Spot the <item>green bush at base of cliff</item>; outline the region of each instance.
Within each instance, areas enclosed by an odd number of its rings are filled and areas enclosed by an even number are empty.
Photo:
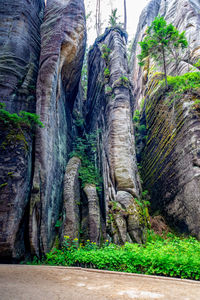
[[[125,272],[167,276],[191,279],[200,280],[200,242],[192,237],[186,238],[178,237],[170,233],[165,238],[155,234],[149,230],[147,238],[147,243],[143,245],[126,243],[124,246],[119,246],[106,241],[101,248],[94,243],[87,241],[84,247],[83,245],[78,246],[76,241],[68,242],[70,241],[69,237],[66,237],[61,250],[54,249],[49,253],[46,254],[46,258],[43,262],[49,265],[79,266],[83,267]],[[32,263],[41,263],[35,259]]]

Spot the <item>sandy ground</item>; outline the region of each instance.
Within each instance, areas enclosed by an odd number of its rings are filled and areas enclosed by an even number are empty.
[[[55,300],[59,299],[76,300],[93,300],[116,299],[116,300],[131,299],[149,300],[149,299],[172,300],[196,300],[200,299],[200,283],[192,281],[172,279],[159,277],[130,275],[113,272],[99,271],[75,268],[52,267],[44,266],[3,265],[0,265],[0,299],[3,300]]]

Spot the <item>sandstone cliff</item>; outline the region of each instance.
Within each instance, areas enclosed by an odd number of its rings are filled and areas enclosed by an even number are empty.
[[[85,49],[86,35],[84,0],[48,0],[46,7],[42,1],[19,0],[16,4],[9,0],[7,5],[0,3],[1,28],[0,45],[0,102],[6,103],[6,109],[11,113],[18,113],[22,110],[38,114],[45,127],[35,129],[23,122],[18,126],[0,119],[0,257],[4,259],[21,259],[27,254],[40,256],[61,243],[65,235],[83,242],[88,239],[99,244],[106,239],[116,243],[135,242],[141,243],[145,241],[145,230],[149,223],[148,209],[143,197],[136,156],[139,162],[144,189],[148,189],[151,196],[151,213],[160,212],[170,224],[180,231],[200,237],[200,153],[199,147],[200,141],[200,96],[198,79],[199,73],[196,73],[196,85],[177,92],[171,81],[167,92],[162,83],[163,74],[149,58],[143,70],[139,67],[136,56],[141,52],[138,43],[143,39],[147,26],[160,14],[175,25],[181,31],[185,30],[190,47],[182,54],[178,70],[172,61],[167,66],[168,74],[175,75],[175,71],[182,75],[189,71],[199,71],[197,63],[200,57],[199,24],[200,3],[194,0],[174,1],[151,0],[142,13],[132,51],[131,64],[128,68],[126,49],[127,34],[118,27],[107,28],[103,35],[97,38],[88,55],[88,86],[87,99],[83,99],[83,90],[80,83],[81,71]],[[140,108],[140,123],[133,125],[133,111]]]
[[[30,220],[29,227],[31,248],[31,252],[37,254],[44,253],[51,249],[55,238],[56,232],[55,226],[62,213],[63,193],[63,183],[65,170],[72,142],[72,111],[78,90],[85,47],[86,39],[84,1],[73,0],[69,1],[53,0],[48,2],[45,11],[44,20],[41,29],[41,45],[40,66],[37,84],[37,107],[36,111],[39,115],[45,127],[37,130],[36,135],[35,159],[33,185],[30,206]]]
[[[36,98],[36,81],[37,77],[40,48],[40,27],[42,19],[44,4],[44,0],[31,1],[33,2],[23,0],[13,1],[8,0],[6,3],[2,1],[0,3],[0,101],[6,104],[6,108],[12,113],[17,113],[21,110],[35,112]],[[24,242],[28,235],[28,216],[29,204],[28,202],[31,184],[32,164],[32,149],[33,137],[30,129],[25,127],[21,128],[11,125],[6,125],[0,120],[0,223],[0,256],[17,258],[22,256],[25,252],[26,246]]]
[[[86,121],[87,127],[87,131],[91,133],[97,132],[97,152],[95,160],[97,166],[100,170],[103,178],[103,189],[104,193],[103,198],[104,203],[101,204],[101,212],[107,227],[107,231],[112,237],[114,242],[136,241],[139,242],[143,241],[143,232],[146,220],[136,201],[140,194],[140,184],[138,176],[135,153],[135,144],[133,132],[131,105],[131,88],[128,76],[128,68],[126,54],[126,36],[118,27],[111,30],[107,29],[104,35],[98,39],[89,53],[88,86],[87,109]]]
[[[199,22],[199,17],[200,5],[199,1],[156,1],[152,0],[144,10],[141,16],[135,41],[133,46],[132,59],[132,80],[134,87],[133,91],[135,99],[135,107],[140,109],[142,100],[144,107],[142,113],[141,124],[146,125],[146,146],[142,145],[140,136],[138,140],[138,153],[141,160],[142,172],[142,177],[144,181],[144,186],[151,192],[151,199],[152,211],[162,213],[166,218],[171,226],[173,226],[180,231],[192,234],[200,239],[200,188],[199,181],[200,177],[199,160],[199,116],[198,107],[194,103],[199,97],[199,90],[197,87],[185,89],[183,93],[178,93],[171,84],[168,91],[161,87],[159,80],[162,80],[162,75],[156,74],[155,71],[164,71],[161,69],[155,68],[155,64],[150,59],[143,70],[139,67],[136,56],[140,53],[140,47],[137,43],[143,39],[147,27],[157,15],[164,16],[167,22],[176,26],[181,33],[184,29],[189,45],[187,51],[182,54],[180,63],[178,67],[178,74],[181,75],[187,72],[198,71],[198,68],[194,66],[200,57]],[[168,74],[173,76],[177,75],[174,62],[170,62],[167,67]],[[183,79],[186,83],[188,79]]]

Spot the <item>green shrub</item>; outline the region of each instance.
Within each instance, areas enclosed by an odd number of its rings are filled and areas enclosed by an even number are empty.
[[[0,122],[4,123],[6,125],[11,125],[15,126],[19,128],[22,126],[26,126],[32,129],[34,129],[36,126],[41,127],[45,127],[39,119],[39,116],[33,113],[26,112],[24,111],[20,111],[19,114],[14,113],[12,114],[5,110],[5,105],[4,103],[0,103]]]
[[[105,89],[105,93],[108,94],[112,93],[112,88],[110,86],[106,86]]]
[[[179,76],[168,76],[168,85],[172,87],[174,91],[178,93],[182,93],[188,90],[195,89],[199,89],[200,87],[200,72],[190,72],[192,73],[187,73],[183,75]],[[164,83],[164,82],[165,81],[161,82]]]
[[[109,57],[111,50],[112,49],[108,48],[106,44],[104,44],[101,46],[102,56],[101,56],[104,60],[105,58],[106,63],[107,61],[108,63]]]
[[[70,246],[70,244],[60,250],[53,249],[50,253],[46,254],[46,258],[45,263],[52,265],[81,266],[106,270],[148,274],[193,279],[200,280],[200,242],[191,237],[187,238],[178,237],[172,234],[168,234],[166,239],[157,235],[149,230],[147,238],[147,243],[143,245],[127,243],[123,246],[118,246],[114,244],[110,244],[107,240],[101,248],[94,244],[87,241],[85,246],[80,245],[79,248]]]
[[[133,121],[136,123],[138,123],[140,119],[140,111],[139,110],[135,110],[134,112]]]
[[[197,68],[199,68],[200,66],[200,58],[194,66]]]
[[[75,156],[80,158],[81,160],[81,166],[79,170],[79,179],[80,177],[82,183],[82,187],[85,187],[86,184],[92,184],[96,185],[97,190],[101,191],[101,185],[102,179],[99,171],[95,164],[96,143],[97,135],[98,132],[94,132],[96,133],[86,134],[82,137],[77,137],[73,145],[73,150],[70,154],[70,158],[71,157]]]
[[[110,75],[110,70],[107,68],[105,68],[104,71],[104,75],[105,77],[109,77]]]

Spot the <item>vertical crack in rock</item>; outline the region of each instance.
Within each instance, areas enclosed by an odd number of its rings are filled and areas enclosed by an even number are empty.
[[[35,98],[36,82],[40,49],[40,33],[39,31],[43,14],[44,2],[39,0],[30,2],[22,0],[14,1],[8,0],[0,2],[0,101],[5,103],[6,109],[11,113],[19,113],[20,110],[35,112]],[[26,125],[19,128],[15,125],[5,123],[0,120],[0,224],[0,256],[6,259],[18,259],[22,258],[27,250],[26,247],[28,236],[26,236],[28,219],[29,196],[31,185],[32,163],[32,147],[33,137],[30,129]]]
[[[35,170],[34,174],[33,191],[31,200],[30,221],[30,230],[31,252],[38,254],[47,252],[52,246],[55,236],[55,225],[62,207],[62,196],[64,175],[67,162],[67,157],[71,148],[72,138],[71,132],[72,128],[72,109],[78,90],[85,47],[86,36],[84,2],[76,0],[60,1],[62,0],[49,0],[46,7],[44,21],[41,28],[41,33],[42,43],[41,48],[40,67],[37,85],[37,113],[41,116],[41,120],[45,126],[42,130],[38,130],[36,136]]]

